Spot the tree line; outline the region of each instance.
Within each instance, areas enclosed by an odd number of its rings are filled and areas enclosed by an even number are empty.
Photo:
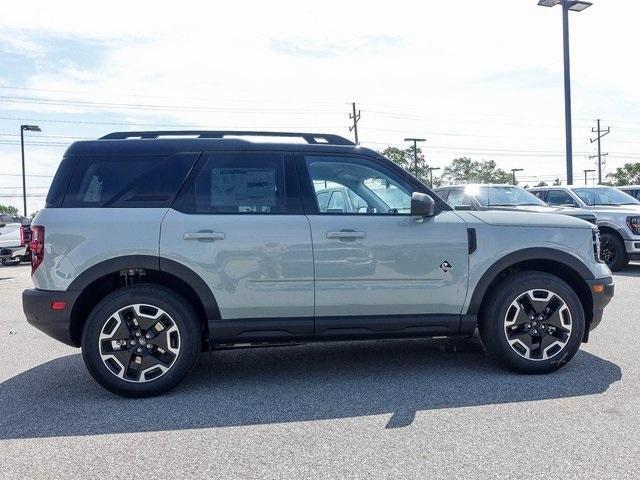
[[[511,173],[497,167],[494,160],[483,160],[477,161],[467,157],[460,157],[452,160],[449,165],[442,169],[441,175],[433,178],[433,187],[463,183],[487,183],[508,184],[512,183],[513,177]],[[410,172],[426,184],[430,184],[430,170],[422,149],[417,148],[417,166],[413,147],[404,148],[388,147],[380,153],[404,169]],[[607,175],[607,180],[604,184],[615,186],[633,185],[640,184],[640,162],[635,163],[628,163],[614,172]],[[551,185],[561,185],[562,181],[558,177]],[[548,186],[546,182],[542,181],[534,186]]]

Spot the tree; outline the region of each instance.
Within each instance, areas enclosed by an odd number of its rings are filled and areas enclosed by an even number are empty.
[[[617,186],[632,185],[640,184],[640,162],[634,163],[627,163],[621,168],[617,168],[615,173],[610,173],[606,177],[612,179],[613,184]]]
[[[536,185],[534,186],[537,187],[545,187],[549,185],[544,181],[541,181]]]
[[[12,215],[17,216],[18,214],[18,210],[17,208],[13,206],[9,206],[0,204],[0,213],[3,213]]]
[[[426,163],[424,155],[421,149],[417,148],[418,159],[417,174],[416,173],[414,152],[412,147],[404,149],[393,147],[387,147],[381,154],[392,161],[405,170],[415,175],[421,180],[427,184],[429,181],[429,165]]]
[[[442,175],[443,183],[453,184],[460,183],[498,183],[509,184],[513,181],[511,174],[497,167],[495,161],[491,160],[474,161],[467,157],[462,157],[453,160],[451,164],[444,169]]]
[[[557,177],[553,183],[553,186],[561,186],[562,184],[561,180],[558,178]]]

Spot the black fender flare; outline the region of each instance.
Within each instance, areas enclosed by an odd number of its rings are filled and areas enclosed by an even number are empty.
[[[213,319],[220,318],[220,312],[213,293],[202,277],[188,267],[176,261],[158,256],[146,255],[126,255],[105,260],[92,266],[85,270],[73,280],[67,289],[73,291],[82,291],[90,284],[107,275],[126,269],[136,269],[153,270],[170,274],[185,282],[195,292],[203,306],[207,319]]]
[[[572,269],[582,278],[586,281],[595,279],[594,275],[582,261],[569,253],[559,250],[551,248],[528,248],[512,252],[502,257],[486,270],[478,282],[475,287],[467,310],[467,314],[478,314],[480,310],[483,299],[489,287],[502,271],[512,266],[524,261],[535,260],[545,260],[560,263]]]

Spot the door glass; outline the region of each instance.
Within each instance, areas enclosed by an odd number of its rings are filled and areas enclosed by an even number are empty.
[[[269,214],[292,213],[296,212],[297,197],[288,198],[285,183],[285,162],[282,153],[260,152],[258,153],[217,153],[208,155],[202,166],[189,181],[176,204],[177,209],[186,213],[207,214]]]
[[[447,203],[453,208],[464,205],[468,206],[472,206],[472,201],[469,195],[467,195],[463,189],[452,189],[450,192]]]
[[[315,189],[319,212],[330,214],[369,214],[410,215],[412,189],[410,185],[404,183],[393,174],[383,167],[374,162],[348,157],[305,156],[305,160]],[[333,189],[333,194],[326,209],[322,208],[318,195],[325,188]],[[357,202],[353,201],[351,208],[347,208],[345,193],[351,197],[357,198]],[[341,197],[336,196],[339,192]],[[334,205],[334,195],[336,199]]]
[[[558,206],[566,205],[571,206],[576,206],[575,202],[571,196],[567,192],[560,190],[551,190],[548,194],[546,202],[551,205]]]

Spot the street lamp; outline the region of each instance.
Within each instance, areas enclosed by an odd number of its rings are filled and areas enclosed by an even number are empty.
[[[585,187],[587,184],[587,175],[588,173],[592,173],[596,171],[595,169],[585,169],[584,172],[584,177]]]
[[[415,138],[405,138],[404,141],[407,142],[413,142],[414,160],[414,173],[417,178],[418,176],[418,161],[417,146],[417,142],[425,142],[426,140],[427,139]]]
[[[576,0],[539,0],[538,6],[552,7],[558,5],[562,5],[563,19],[563,38],[564,60],[564,80],[565,102],[565,119],[566,141],[567,185],[573,185],[572,142],[571,99],[570,78],[569,32],[568,13],[570,11],[580,12],[591,6],[591,2]]]
[[[21,145],[22,165],[22,173],[23,195],[23,200],[24,216],[27,217],[27,207],[26,184],[25,166],[24,143],[24,131],[42,132],[39,126],[35,125],[21,125],[20,128]]]
[[[429,167],[430,183],[430,187],[433,188],[433,171],[436,171],[442,169],[439,167]]]
[[[516,172],[519,172],[525,170],[521,168],[514,168],[516,169],[511,169],[512,174],[513,178],[513,185],[517,185],[516,176]]]

